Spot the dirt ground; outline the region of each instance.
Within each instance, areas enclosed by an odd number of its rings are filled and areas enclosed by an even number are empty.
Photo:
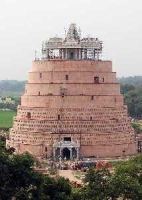
[[[80,184],[82,181],[81,180],[76,178],[75,176],[74,178],[74,171],[70,170],[59,170],[59,176],[66,178],[67,178],[71,181],[75,181]]]

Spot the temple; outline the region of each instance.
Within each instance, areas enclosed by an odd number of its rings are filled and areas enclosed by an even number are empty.
[[[56,58],[73,60],[88,59],[95,59],[99,60],[100,56],[102,52],[102,42],[97,39],[99,38],[92,38],[90,37],[81,39],[81,35],[80,30],[78,34],[78,32],[75,24],[71,24],[67,33],[67,35],[65,39],[57,37],[51,38],[46,42],[44,42],[42,48],[43,58],[48,59]]]
[[[21,98],[21,104],[17,109],[17,115],[13,121],[13,126],[10,130],[9,138],[7,140],[7,146],[14,147],[17,153],[22,153],[27,151],[37,157],[58,159],[60,157],[70,159],[77,159],[87,157],[112,157],[137,154],[137,144],[133,128],[131,126],[131,119],[127,115],[127,107],[123,102],[123,97],[120,93],[120,85],[116,80],[116,73],[112,71],[112,62],[108,60],[101,60],[102,50],[102,42],[97,38],[87,37],[82,39],[80,30],[78,30],[75,24],[71,24],[65,38],[54,37],[42,43],[42,59],[35,58],[31,69],[29,73],[28,81],[25,86],[25,91]]]

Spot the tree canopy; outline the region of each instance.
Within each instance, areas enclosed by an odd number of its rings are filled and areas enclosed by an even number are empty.
[[[113,172],[105,168],[99,169],[90,168],[85,177],[84,182],[85,183],[83,188],[74,190],[69,181],[61,177],[55,179],[50,177],[50,176],[39,173],[34,170],[34,158],[30,154],[26,153],[22,155],[17,155],[13,154],[14,150],[13,148],[7,149],[4,146],[4,142],[0,142],[0,200],[11,200],[13,197],[17,200],[116,200],[120,198],[124,200],[138,200],[142,199],[142,154],[139,155],[126,161],[123,161],[115,166]]]
[[[131,117],[137,119],[141,119],[142,117],[142,76],[135,76],[133,77],[123,77],[118,79],[118,83],[119,81],[121,84],[121,92],[124,96],[124,101],[125,103],[128,107],[128,112]]]
[[[34,169],[34,159],[30,154],[26,153],[22,155],[17,155],[13,154],[14,150],[13,148],[7,149],[4,147],[4,143],[1,142],[0,145],[0,199],[3,200],[11,200],[13,196],[16,200],[30,200],[28,199],[37,200],[73,200],[73,196],[71,188],[69,181],[63,178],[59,178],[55,179],[37,172]]]
[[[134,158],[129,160],[130,161],[123,161],[115,167],[114,172],[112,173],[107,169],[102,169],[98,170],[90,169],[87,174],[85,180],[86,185],[83,189],[82,194],[82,199],[85,200],[115,200],[120,198],[124,200],[138,200],[142,199],[142,155],[139,155]]]

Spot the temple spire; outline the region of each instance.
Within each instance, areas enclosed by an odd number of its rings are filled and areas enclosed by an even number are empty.
[[[76,24],[74,23],[72,23],[69,28],[67,34],[67,40],[79,40],[80,39],[79,34],[77,30]]]

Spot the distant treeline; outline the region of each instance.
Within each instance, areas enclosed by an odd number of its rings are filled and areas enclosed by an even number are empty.
[[[19,96],[23,93],[25,86],[26,81],[9,80],[1,80],[0,83],[0,95],[1,97],[8,96]]]
[[[124,96],[124,101],[125,103],[128,107],[128,112],[131,117],[135,118],[142,119],[142,76],[131,76],[127,77],[117,78],[117,80],[121,85],[121,92]],[[0,83],[0,95],[1,97],[8,96],[19,96],[24,92],[25,84],[28,81],[7,80],[1,80]]]
[[[128,76],[130,77],[125,77],[117,78],[118,82],[122,84],[131,84],[129,85],[133,84],[131,85],[136,84],[142,84],[142,76]]]
[[[142,76],[129,76],[131,77],[126,77],[118,78],[118,82],[121,83],[121,92],[124,96],[124,101],[125,103],[128,107],[128,112],[131,117],[138,119],[142,119]]]

